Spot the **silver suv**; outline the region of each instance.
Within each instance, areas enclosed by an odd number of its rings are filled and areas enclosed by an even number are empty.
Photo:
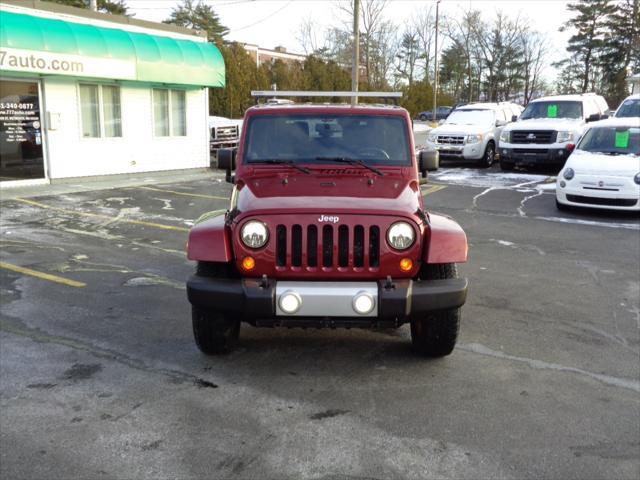
[[[500,165],[503,170],[512,170],[516,164],[525,165],[542,164],[561,168],[586,128],[586,123],[607,118],[608,106],[604,98],[591,93],[577,95],[564,95],[544,97],[530,102],[517,121],[502,130],[499,143]]]
[[[474,103],[465,105],[454,110],[441,125],[430,131],[427,137],[427,143],[438,151],[440,160],[452,159],[478,162],[481,167],[489,167],[494,163],[499,135],[504,126],[514,120],[522,111],[522,107],[512,103],[503,102],[501,103]]]

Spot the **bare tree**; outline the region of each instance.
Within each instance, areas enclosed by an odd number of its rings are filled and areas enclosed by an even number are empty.
[[[523,78],[524,82],[523,89],[523,101],[525,105],[531,101],[536,91],[540,89],[541,83],[541,74],[545,64],[549,51],[549,46],[547,37],[537,32],[533,32],[527,29],[522,32],[521,40],[523,59]]]
[[[389,0],[362,0],[360,7],[361,18],[360,32],[363,56],[366,72],[366,77],[367,83],[371,84],[375,73],[372,73],[374,60],[376,56],[376,40],[380,39],[381,30],[387,30],[383,25],[385,23],[384,12]],[[348,17],[344,20],[347,30],[351,30],[349,25],[353,18],[353,13],[354,5],[352,0],[348,2],[337,2],[336,7]]]
[[[434,36],[434,32],[435,18],[432,12],[433,7],[431,5],[426,9],[420,9],[413,14],[412,27],[418,38],[419,58],[423,72],[425,81],[429,84],[430,74],[430,63],[432,58],[432,47]]]
[[[313,21],[312,17],[308,16],[300,21],[296,38],[302,47],[306,55],[314,54],[322,50],[326,45],[326,35],[321,30],[317,23]]]

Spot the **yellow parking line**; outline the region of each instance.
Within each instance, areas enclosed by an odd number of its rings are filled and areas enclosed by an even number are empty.
[[[447,186],[445,185],[432,185],[426,189],[422,191],[422,196],[425,196],[447,188]]]
[[[131,187],[131,188],[141,189],[177,195],[194,197],[201,198],[211,199],[228,200],[228,197],[215,196],[200,194],[196,194],[176,191],[144,186]]]
[[[117,217],[74,210],[70,210],[58,207],[48,205],[34,201],[20,198],[16,198],[13,200],[26,204],[36,206],[41,208],[55,210],[70,214],[104,219],[116,222],[121,222],[145,226],[159,229],[185,232],[189,232],[188,228],[174,226],[142,221],[130,219],[118,218]]]
[[[72,280],[54,275],[49,274],[42,272],[37,271],[27,268],[3,262],[0,262],[0,267],[5,269],[31,276],[41,279],[69,286],[78,288],[82,288],[86,286],[85,283]]]

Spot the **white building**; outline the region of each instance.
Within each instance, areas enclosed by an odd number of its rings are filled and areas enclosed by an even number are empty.
[[[204,37],[188,29],[74,8],[36,0],[0,0],[0,182],[4,184],[45,183],[65,178],[209,167],[208,104],[208,88],[225,86],[224,62],[218,49]]]

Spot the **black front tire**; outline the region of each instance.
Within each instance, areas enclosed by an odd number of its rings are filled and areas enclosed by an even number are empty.
[[[484,154],[479,163],[479,166],[483,168],[488,168],[492,166],[495,160],[495,147],[494,143],[490,141],[487,145]]]
[[[458,336],[461,314],[461,308],[426,313],[424,317],[411,319],[411,336],[413,349],[418,354],[429,357],[439,357],[449,355],[454,349]],[[444,264],[424,265],[419,277],[426,280],[458,278],[456,263]]]
[[[192,317],[193,331],[196,344],[203,353],[211,355],[231,352],[238,344],[240,328],[240,321],[232,318],[228,314],[216,310],[192,306]],[[198,262],[196,269],[196,275],[204,277],[223,278],[237,278],[238,274],[232,264],[228,263],[204,262]]]
[[[513,171],[515,167],[515,164],[511,162],[502,161],[501,159],[500,163],[500,167],[502,171]]]
[[[211,355],[218,354],[229,353],[237,346],[239,337],[240,327],[240,322],[232,319],[220,312],[202,309],[192,305],[192,317],[194,337],[197,346],[203,353]]]
[[[427,119],[428,119],[426,115],[420,115],[419,118],[419,120],[423,121],[427,121]]]
[[[571,206],[564,204],[560,203],[556,198],[556,206],[558,210],[563,211],[569,211],[571,210]]]

